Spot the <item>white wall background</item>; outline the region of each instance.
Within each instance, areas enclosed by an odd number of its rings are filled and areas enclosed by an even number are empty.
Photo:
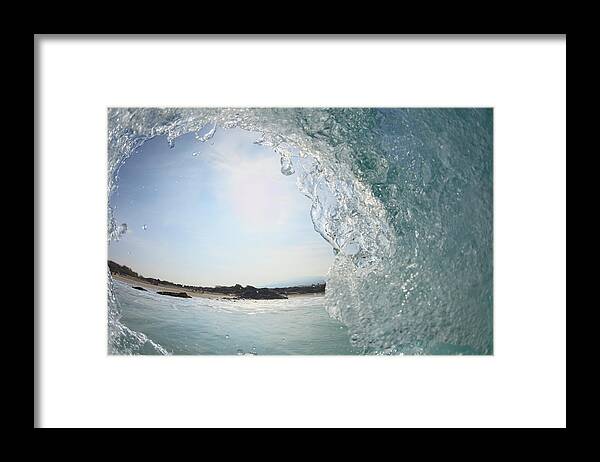
[[[38,36],[39,110],[40,215],[39,346],[39,426],[359,426],[364,427],[565,426],[566,420],[566,39],[455,40],[441,39],[296,40],[200,39],[67,39]],[[495,238],[495,356],[489,357],[108,357],[106,352],[106,106],[493,106],[495,110]]]

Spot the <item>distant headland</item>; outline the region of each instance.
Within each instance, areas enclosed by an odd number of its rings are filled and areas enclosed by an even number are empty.
[[[274,288],[259,288],[248,285],[244,286],[237,284],[230,286],[221,286],[209,287],[185,285],[155,278],[145,277],[137,273],[127,266],[108,260],[108,268],[113,276],[119,276],[129,282],[140,284],[131,287],[138,290],[146,291],[150,288],[171,288],[184,289],[184,291],[170,291],[162,290],[156,292],[161,295],[185,298],[193,298],[190,296],[226,296],[235,299],[287,299],[289,296],[311,294],[323,294],[325,290],[325,283],[302,286],[298,286]]]

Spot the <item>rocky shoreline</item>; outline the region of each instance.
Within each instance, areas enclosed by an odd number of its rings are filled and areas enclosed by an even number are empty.
[[[159,288],[170,287],[168,288],[185,289],[176,291],[165,290],[157,291],[160,295],[184,298],[193,298],[187,293],[189,292],[198,296],[203,295],[223,295],[231,297],[233,299],[251,299],[258,300],[281,299],[286,299],[291,295],[317,294],[324,293],[325,289],[325,283],[306,286],[299,286],[275,288],[259,288],[249,285],[243,286],[239,284],[232,286],[224,286],[208,287],[184,285],[154,278],[143,277],[128,267],[109,260],[108,265],[109,269],[113,275],[118,275],[136,281]],[[131,285],[133,289],[143,291],[148,291],[145,287]]]

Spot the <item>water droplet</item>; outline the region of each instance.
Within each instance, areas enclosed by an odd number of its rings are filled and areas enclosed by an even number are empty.
[[[287,156],[283,156],[280,158],[281,164],[281,172],[282,174],[287,176],[292,175],[295,171],[292,164],[291,158]]]
[[[239,355],[244,355],[244,351],[241,349],[237,349],[237,350],[236,354]]]
[[[142,230],[147,230],[148,228],[149,227],[145,224],[143,225],[142,226]]]
[[[343,252],[347,255],[353,256],[359,253],[361,249],[360,250],[360,245],[354,242],[350,242],[343,247]]]
[[[284,336],[282,339],[283,344],[284,343],[286,342],[286,338]]]
[[[193,152],[192,155],[193,157],[194,155],[194,157],[199,155],[201,153],[197,152]]]
[[[228,333],[226,336],[225,334],[225,339],[228,340],[230,339],[230,335]]]
[[[128,228],[126,223],[122,223],[122,224],[118,226],[117,231],[117,236],[119,237],[123,235],[127,232]]]
[[[212,128],[207,132],[205,134],[201,134],[203,130],[201,130],[195,134],[195,137],[197,141],[204,142],[208,140],[213,137],[216,131],[217,126],[215,123]],[[210,145],[214,144],[211,141]]]

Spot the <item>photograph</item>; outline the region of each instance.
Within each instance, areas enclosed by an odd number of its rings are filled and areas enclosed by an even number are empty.
[[[493,108],[227,108],[182,108],[110,107],[108,111],[108,352],[112,355],[493,355]]]
[[[34,429],[421,429],[566,428],[566,34],[323,34],[34,34]]]

